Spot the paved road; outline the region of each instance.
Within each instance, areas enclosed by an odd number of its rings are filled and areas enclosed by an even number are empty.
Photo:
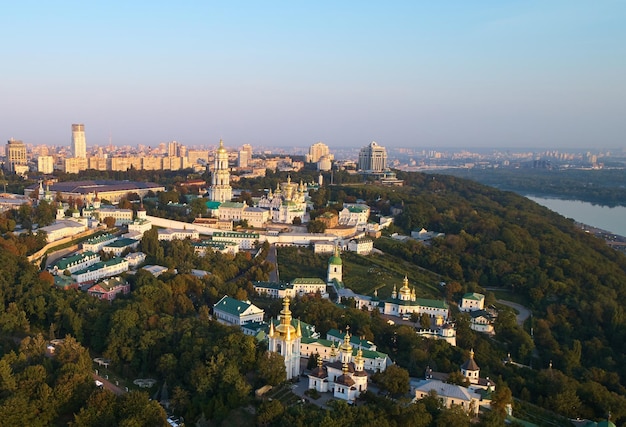
[[[531,314],[530,310],[523,306],[519,304],[509,301],[497,299],[496,302],[510,307],[515,309],[518,313],[516,317],[517,324],[521,326],[524,324],[525,320],[529,318]]]
[[[97,380],[103,383],[103,387],[117,395],[121,395],[127,392],[123,389],[113,384],[109,381],[102,377],[94,373],[92,374],[95,381],[96,380]]]
[[[520,304],[516,303],[510,301],[497,299],[496,302],[510,307],[515,309],[518,313],[516,317],[516,322],[517,320],[518,325],[522,326],[525,320],[529,318],[531,314],[530,310]],[[509,292],[510,290],[505,288],[491,287],[485,287],[484,289],[488,291],[492,291]]]
[[[275,268],[270,274],[269,281],[277,283],[279,282],[279,275],[277,257],[277,251],[276,247],[273,243],[270,247],[269,252],[266,258],[266,262],[272,263]]]

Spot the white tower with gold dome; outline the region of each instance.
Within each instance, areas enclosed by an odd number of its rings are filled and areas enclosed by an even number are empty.
[[[280,324],[275,328],[270,322],[269,341],[269,351],[278,353],[283,356],[286,370],[286,380],[300,376],[300,345],[302,334],[299,321],[297,329],[291,324],[292,320],[291,312],[289,308],[289,297],[285,297],[283,304],[283,310],[281,311]]]
[[[212,182],[209,191],[209,197],[211,201],[216,201],[221,203],[230,201],[232,197],[232,188],[229,183],[230,173],[228,163],[228,151],[223,147],[223,142],[220,138],[219,147],[216,152],[215,158],[214,169],[212,175]]]

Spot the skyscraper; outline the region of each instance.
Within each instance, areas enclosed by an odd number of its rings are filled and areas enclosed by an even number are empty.
[[[19,173],[23,173],[28,170],[27,163],[27,154],[26,145],[22,141],[11,138],[7,143],[6,148],[6,165],[7,169],[11,172]]]
[[[86,142],[84,130],[84,124],[72,124],[72,141],[71,145],[72,153],[73,157],[80,158],[86,158]]]
[[[223,141],[220,139],[219,147],[215,155],[215,160],[214,169],[212,175],[212,183],[209,190],[209,197],[211,201],[226,202],[230,201],[232,197],[232,188],[229,183],[230,175],[228,163],[228,153],[223,145]]]
[[[359,154],[358,171],[377,173],[385,171],[387,168],[387,156],[386,149],[378,144],[373,140],[369,145],[361,149]]]
[[[329,147],[325,144],[321,142],[318,142],[310,146],[309,152],[306,156],[306,161],[310,163],[317,163],[321,157],[330,155]],[[332,161],[332,156],[331,159]]]

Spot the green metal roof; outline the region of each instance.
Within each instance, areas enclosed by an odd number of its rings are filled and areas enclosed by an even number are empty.
[[[215,201],[208,201],[204,203],[208,209],[214,210],[219,208],[221,204],[221,202]]]
[[[241,202],[223,202],[222,204],[221,202],[220,208],[237,208],[237,209],[245,207],[243,206],[245,205]]]
[[[485,299],[484,295],[477,293],[467,293],[463,295],[463,299],[474,300],[478,301],[483,300]]]
[[[214,305],[214,310],[216,309],[238,316],[249,308],[252,304],[235,299],[228,296],[224,296],[220,301]]]
[[[404,306],[421,306],[442,309],[448,309],[449,307],[447,303],[442,300],[438,300],[426,299],[418,298],[414,301],[409,300],[409,301],[391,298],[386,301],[393,303]]]
[[[322,279],[318,278],[295,278],[292,282],[293,285],[300,284],[308,284],[323,285],[327,284]]]
[[[213,237],[239,238],[254,238],[258,239],[259,237],[259,233],[255,233],[235,232],[217,231],[213,233]]]
[[[121,238],[111,243],[106,245],[105,247],[118,248],[129,246],[133,244],[138,243],[138,240],[133,239],[129,238]]]
[[[58,261],[55,265],[59,270],[64,270],[72,264],[79,263],[85,259],[97,255],[93,252],[89,251],[86,251],[80,254],[76,254],[62,259]]]
[[[84,243],[89,244],[94,244],[103,242],[109,240],[117,238],[109,233],[105,233],[98,236],[87,239]]]
[[[255,286],[270,289],[282,290],[289,289],[293,289],[293,285],[291,284],[285,283],[271,282],[255,281],[257,282],[253,282],[253,286]]]
[[[116,257],[106,261],[101,261],[90,266],[84,269],[77,272],[73,273],[73,275],[77,275],[87,273],[85,272],[95,271],[101,269],[105,267],[111,266],[119,264],[123,262],[127,262],[124,258],[120,258]]]

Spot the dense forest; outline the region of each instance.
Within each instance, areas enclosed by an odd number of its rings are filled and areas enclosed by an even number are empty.
[[[503,190],[509,190],[525,195],[546,196],[574,200],[579,200],[605,206],[626,206],[626,170],[622,166],[618,169],[597,169],[591,170],[569,169],[497,168],[483,169],[479,168],[465,169],[450,169],[440,172],[444,174],[473,180]]]
[[[231,418],[251,405],[260,425],[333,425],[337,423],[389,425],[467,425],[470,421],[429,401],[411,406],[405,401],[365,395],[362,406],[352,407],[337,402],[335,410],[319,411],[313,404],[283,407],[281,403],[255,402],[251,390],[263,384],[280,384],[282,364],[268,356],[263,343],[211,320],[210,308],[223,295],[260,302],[269,316],[276,316],[281,304],[255,297],[251,281],[266,280],[271,267],[263,261],[267,245],[258,258],[242,252],[235,257],[211,252],[203,258],[195,255],[189,241],[158,242],[155,231],[146,233],[140,245],[150,261],[175,269],[156,278],[143,270],[128,276],[133,292],[108,304],[76,291],[63,292],[52,287],[52,277],[26,262],[26,245],[10,231],[26,212],[3,213],[5,227],[0,244],[0,414],[7,418],[36,407],[39,415],[30,425],[163,425],[165,414],[145,393],[135,392],[116,397],[96,388],[91,379],[91,357],[102,356],[112,360],[111,371],[127,379],[152,377],[168,385],[170,409],[189,420],[218,421]],[[374,217],[398,212],[391,232],[407,233],[421,227],[446,234],[425,245],[416,241],[400,242],[382,236],[375,244],[394,264],[405,263],[429,270],[434,277],[444,277],[448,284],[440,293],[454,303],[464,291],[485,291],[485,287],[504,288],[534,311],[531,322],[519,328],[512,312],[503,311],[496,322],[497,337],[492,340],[470,330],[467,318],[452,308],[458,329],[458,347],[417,337],[411,327],[390,325],[379,316],[350,308],[344,309],[318,298],[303,298],[293,302],[293,314],[322,331],[349,325],[352,331],[375,341],[398,365],[413,376],[421,376],[426,366],[452,373],[467,358],[467,350],[474,347],[482,373],[494,379],[502,390],[512,390],[518,410],[536,414],[539,406],[565,416],[599,419],[611,411],[614,421],[626,421],[626,391],[623,386],[626,369],[626,321],[621,304],[626,292],[626,257],[606,247],[603,242],[578,230],[572,222],[522,197],[451,176],[399,173],[407,186],[400,188],[348,183],[319,189],[311,195],[320,210],[329,201],[339,203],[363,199],[371,205]],[[46,341],[62,337],[72,356],[44,357]],[[149,424],[130,420],[140,410],[152,415]],[[481,420],[482,425],[502,425],[496,413]],[[212,273],[201,279],[189,274],[192,267]],[[503,364],[508,354],[515,360],[534,369]],[[347,268],[357,272],[357,261],[347,257]],[[383,389],[390,379],[377,378]]]

